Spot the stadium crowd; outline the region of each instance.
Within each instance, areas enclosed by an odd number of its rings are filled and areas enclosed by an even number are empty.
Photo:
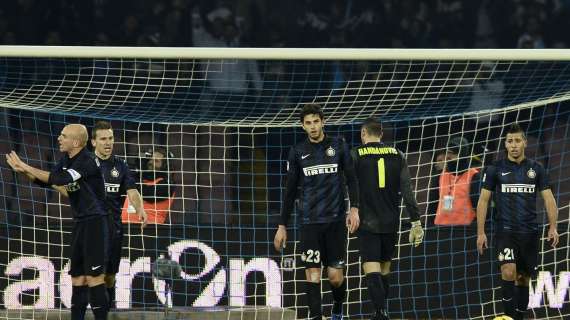
[[[440,48],[542,48],[565,48],[570,41],[568,33],[564,32],[570,16],[570,0],[508,0],[502,1],[418,0],[347,0],[302,0],[271,2],[256,0],[229,1],[181,0],[128,0],[122,1],[100,0],[81,1],[61,0],[45,1],[33,0],[3,1],[0,5],[0,43],[7,45],[75,45],[149,46],[211,46],[222,40],[229,46],[280,47],[382,47],[408,48],[415,47]],[[207,33],[211,35],[210,42],[201,41]]]

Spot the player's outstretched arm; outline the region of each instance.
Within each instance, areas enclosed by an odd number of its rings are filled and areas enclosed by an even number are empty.
[[[547,239],[552,242],[551,244],[553,248],[556,247],[559,241],[559,235],[557,231],[558,208],[554,197],[550,188],[545,190],[541,191],[541,195],[544,201],[546,209],[549,222],[548,238]]]
[[[27,164],[20,159],[16,152],[13,151],[6,155],[7,161],[14,171],[25,174],[29,178],[32,180],[36,179],[44,183],[47,183],[49,178],[50,173],[48,171],[44,171],[40,169],[35,168]]]
[[[487,238],[485,232],[485,222],[488,208],[488,204],[491,196],[491,191],[490,191],[482,187],[481,192],[477,206],[477,248],[481,256],[484,250],[488,247],[487,244]]]
[[[146,227],[147,223],[147,215],[144,209],[142,197],[137,189],[130,189],[128,190],[127,191],[127,195],[129,203],[134,207],[137,214],[139,218],[141,223],[141,227]]]

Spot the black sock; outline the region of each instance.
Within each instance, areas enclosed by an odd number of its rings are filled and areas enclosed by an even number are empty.
[[[107,292],[105,284],[102,284],[89,288],[89,293],[90,297],[89,301],[91,305],[92,311],[96,320],[102,320],[107,319],[108,307],[108,299]]]
[[[309,309],[310,319],[316,319],[321,320],[322,316],[321,303],[321,294],[320,283],[306,282],[306,286],[307,304]]]
[[[107,292],[109,300],[109,309],[116,308],[115,293],[115,287],[114,285],[111,287],[107,287]]]
[[[72,286],[71,310],[71,316],[72,320],[84,320],[87,307],[88,303],[88,286]]]
[[[512,281],[502,280],[502,282],[503,306],[505,315],[509,316],[513,318],[514,318],[515,312],[515,303],[514,299],[515,295],[514,288],[514,281]]]
[[[346,290],[347,286],[345,280],[343,280],[342,284],[338,287],[331,286],[333,298],[334,301],[332,313],[335,314],[342,314],[342,310],[343,304],[346,298]]]
[[[517,317],[514,319],[520,319],[520,320],[524,319],[524,315],[526,315],[528,307],[529,299],[529,287],[525,286],[515,286],[515,292],[517,300],[517,305],[516,309]]]
[[[385,308],[385,292],[380,273],[376,272],[372,272],[365,275],[368,289],[369,297],[373,304],[375,309],[378,313],[382,312]]]
[[[390,274],[385,274],[387,275],[381,275],[381,279],[383,284],[384,289],[385,299],[387,300],[389,296],[390,283],[389,278],[390,278]]]

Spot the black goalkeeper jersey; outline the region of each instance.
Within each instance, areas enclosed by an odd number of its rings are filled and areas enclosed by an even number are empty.
[[[100,168],[104,178],[107,201],[116,226],[121,226],[122,223],[121,218],[122,209],[126,196],[127,190],[133,189],[137,189],[136,183],[132,176],[132,175],[127,164],[124,160],[112,155],[111,157],[105,160],[98,158],[101,166]]]
[[[529,159],[524,159],[520,164],[506,159],[502,159],[497,161],[487,168],[483,177],[483,188],[495,193],[494,194],[494,199],[497,211],[495,218],[497,225],[497,232],[506,231],[521,233],[533,233],[538,231],[539,225],[537,221],[537,197],[541,191],[550,189],[550,187],[545,169],[539,162]]]
[[[339,221],[345,218],[347,209],[345,202],[347,184],[350,203],[351,207],[358,207],[358,186],[350,153],[346,143],[343,138],[325,136],[324,140],[319,143],[311,143],[308,138],[290,149],[288,160],[288,167],[285,197],[281,217],[281,224],[286,225],[292,212],[298,188],[300,188],[299,200],[300,224],[318,224]]]
[[[107,208],[104,179],[100,169],[100,163],[96,156],[83,148],[78,154],[71,158],[66,154],[51,171],[48,179],[47,186],[56,185],[65,187],[69,197],[74,220],[78,221],[99,216],[104,216],[108,214]]]
[[[380,143],[368,143],[352,150],[359,186],[360,199],[359,214],[361,222],[360,228],[367,231],[377,233],[395,233],[399,225],[400,210],[399,205],[402,198],[411,220],[414,221],[419,219],[418,206],[412,191],[409,171],[404,155],[396,148]]]

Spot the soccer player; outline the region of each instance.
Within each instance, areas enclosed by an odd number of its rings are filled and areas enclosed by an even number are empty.
[[[72,278],[72,292],[71,307],[72,319],[84,319],[86,304],[90,303],[95,319],[106,319],[108,311],[108,299],[104,279],[107,262],[108,232],[108,216],[105,194],[105,184],[100,169],[100,164],[96,157],[85,148],[88,138],[87,130],[84,125],[76,124],[66,125],[58,138],[59,150],[65,154],[55,167],[49,172],[32,167],[22,161],[14,151],[6,155],[8,164],[17,172],[25,174],[31,179],[43,187],[54,187],[68,195],[73,213],[74,226],[72,232],[71,255],[71,264],[69,272]]]
[[[274,240],[275,249],[279,251],[286,246],[287,234],[287,227],[299,186],[301,190],[299,200],[300,243],[306,278],[306,295],[311,319],[322,319],[320,282],[321,278],[321,264],[327,267],[328,278],[331,285],[334,302],[331,320],[342,319],[342,309],[346,294],[346,284],[343,273],[345,269],[347,228],[352,233],[356,231],[359,225],[358,208],[358,186],[349,149],[344,139],[326,135],[323,129],[324,123],[324,115],[319,105],[314,104],[304,105],[299,118],[308,138],[290,149],[288,160],[288,169],[285,196],[279,225]],[[347,184],[350,203],[350,213],[346,214],[345,198]]]
[[[487,238],[485,232],[485,222],[489,200],[493,191],[495,195],[495,201],[498,212],[496,219],[497,255],[501,269],[503,304],[505,314],[515,319],[523,319],[528,306],[530,277],[536,273],[539,250],[539,225],[537,221],[536,199],[539,194],[544,200],[549,223],[548,240],[552,241],[551,246],[555,248],[559,241],[559,235],[557,231],[557,221],[558,209],[548,181],[547,173],[541,164],[525,157],[525,150],[527,143],[525,134],[518,124],[513,124],[507,132],[505,144],[507,151],[507,158],[497,161],[492,165],[488,167],[483,177],[483,185],[477,207],[477,247],[480,254],[487,248]]]
[[[383,132],[381,123],[370,117],[362,124],[361,131],[362,145],[352,150],[359,185],[360,199],[359,213],[361,219],[358,234],[360,245],[360,252],[370,299],[374,306],[376,312],[373,319],[388,319],[386,304],[390,286],[389,277],[391,261],[395,247],[400,217],[399,203],[402,197],[412,224],[408,241],[417,247],[422,242],[424,233],[421,225],[417,203],[412,190],[409,170],[403,153],[395,148],[384,144],[381,140]]]
[[[142,223],[141,227],[145,227],[147,220],[147,216],[143,207],[143,203],[135,181],[132,176],[126,161],[113,155],[114,135],[112,127],[110,123],[106,121],[97,121],[92,130],[91,142],[100,164],[100,168],[105,181],[106,195],[111,215],[110,226],[110,236],[109,259],[105,276],[105,283],[107,287],[109,298],[109,305],[112,309],[115,304],[115,276],[118,272],[121,258],[122,243],[123,237],[123,229],[121,217],[122,207],[125,200],[125,194],[128,198],[129,202],[135,209],[138,218]]]

